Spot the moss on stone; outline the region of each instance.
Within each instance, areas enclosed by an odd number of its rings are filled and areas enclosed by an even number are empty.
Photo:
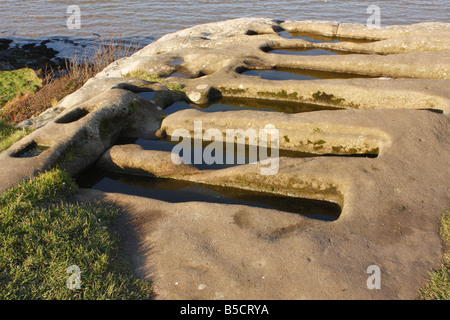
[[[76,161],[81,158],[82,159],[86,157],[87,155],[84,149],[79,146],[75,144],[72,144],[68,147],[67,147],[58,161],[58,165],[63,168],[64,168],[68,165]]]
[[[346,100],[342,98],[337,98],[332,94],[328,94],[324,92],[318,91],[312,95],[313,99],[318,102],[330,104],[337,105],[344,101]]]
[[[137,102],[135,101],[131,101],[129,104],[129,109],[130,113],[132,113],[136,111],[137,106]]]
[[[352,102],[351,101],[348,105],[349,108],[358,109],[360,108],[360,104],[356,104]]]
[[[114,130],[115,126],[113,119],[107,118],[102,118],[100,121],[99,130],[100,136],[103,138],[109,134]]]
[[[342,151],[343,147],[341,146],[332,146],[332,149],[333,153],[337,153],[338,154]]]
[[[219,90],[223,93],[227,94],[228,95],[236,95],[241,94],[249,90],[247,89],[237,88],[233,88],[219,87]]]
[[[257,94],[261,96],[266,96],[278,98],[283,99],[290,99],[297,100],[298,98],[298,94],[297,92],[289,93],[288,94],[286,90],[282,90],[278,92],[260,91],[258,91]]]

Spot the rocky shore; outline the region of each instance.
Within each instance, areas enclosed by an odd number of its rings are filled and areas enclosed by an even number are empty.
[[[56,50],[47,47],[46,44],[49,43],[49,40],[35,42],[31,42],[26,44],[14,44],[13,39],[0,39],[0,71],[6,71],[28,67],[34,70],[44,70],[46,67],[56,69],[59,67],[64,67],[64,59],[57,57],[58,53]]]
[[[74,200],[112,202],[125,211],[123,234],[128,241],[136,273],[153,281],[159,299],[414,299],[427,279],[429,271],[438,266],[444,249],[439,235],[440,218],[450,202],[449,181],[450,141],[448,137],[450,102],[450,24],[437,22],[369,29],[362,25],[324,21],[285,21],[263,18],[248,18],[205,24],[167,35],[127,58],[117,60],[79,89],[39,116],[22,122],[19,127],[35,130],[0,155],[0,179],[1,191],[56,165],[76,176],[92,166],[119,173],[181,180],[294,197],[328,201],[340,204],[342,212],[338,221],[326,222],[276,210],[243,206],[194,202],[175,204],[145,198],[82,189]],[[170,152],[146,150],[135,144],[116,144],[119,137],[157,140],[181,128],[191,132],[196,121],[201,121],[204,130],[216,129],[223,133],[229,128],[263,128],[269,123],[280,130],[280,150],[311,153],[316,156],[305,158],[281,157],[278,174],[269,176],[260,175],[262,163],[241,165],[219,170],[198,170],[191,165],[174,165]],[[259,110],[204,112],[200,107],[223,97],[278,102],[304,103],[338,109],[289,114]],[[336,77],[308,80],[274,80],[243,74],[247,71],[281,71],[299,72],[303,70],[326,72]],[[382,271],[382,291],[367,288],[367,267],[378,265]],[[287,49],[294,51],[321,50],[340,53],[333,55],[314,55],[277,54],[272,51]],[[195,107],[169,114],[164,111],[176,102],[190,104]],[[29,53],[40,57],[43,44],[29,47]],[[15,52],[6,50],[11,63],[21,63],[20,57],[13,58]],[[41,151],[30,157],[21,157],[26,152],[39,147]],[[141,92],[154,92],[152,99],[140,97]],[[376,158],[352,157],[375,153]],[[327,41],[311,41],[318,36]],[[283,37],[286,32],[298,37]],[[46,51],[47,60],[54,53]],[[339,74],[352,75],[344,79]]]

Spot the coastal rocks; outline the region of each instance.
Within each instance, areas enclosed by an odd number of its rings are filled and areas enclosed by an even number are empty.
[[[138,132],[142,137],[147,138],[155,137],[155,132],[159,130],[165,104],[180,96],[176,93],[163,94],[159,102],[151,102],[122,87],[137,90],[152,91],[151,87],[161,89],[160,85],[142,81],[132,81],[120,83],[116,80],[111,80],[113,86],[103,85],[104,90],[91,97],[89,85],[74,96],[89,97],[84,101],[71,98],[61,102],[61,108],[59,112],[45,113],[44,117],[38,117],[41,122],[32,121],[39,128],[0,154],[0,164],[11,169],[0,173],[1,181],[0,190],[3,191],[22,180],[32,177],[36,174],[57,165],[74,175],[93,164],[104,152],[114,144],[120,134],[134,133],[137,128],[144,128]],[[43,152],[34,154],[30,157],[22,155],[34,147],[42,147]],[[64,103],[68,103],[72,107],[64,109]],[[142,85],[136,88],[132,83]],[[57,117],[52,117],[54,113]]]
[[[446,35],[438,35],[408,36],[397,38],[393,38],[381,41],[377,41],[366,43],[361,43],[349,41],[326,43],[321,43],[318,47],[351,52],[358,53],[391,54],[409,53],[418,52],[425,52],[448,51],[450,50],[450,38]]]
[[[257,131],[262,129],[269,123],[278,129],[280,138],[278,144],[279,150],[284,150],[315,153],[320,154],[363,154],[374,153],[375,151],[390,145],[390,138],[384,131],[357,126],[362,122],[355,121],[353,125],[348,126],[344,125],[347,112],[337,114],[333,111],[322,111],[319,119],[315,117],[317,113],[311,113],[288,115],[281,113],[277,113],[258,111],[238,111],[227,114],[220,112],[207,113],[196,110],[182,110],[165,118],[162,123],[161,128],[170,137],[177,128],[186,128],[192,133],[194,129],[194,121],[201,121],[203,130],[207,131],[214,128],[220,131],[224,135],[215,137],[215,141],[226,141],[226,130],[232,128],[251,128]],[[253,144],[257,145],[260,143],[257,139]]]
[[[253,29],[242,30],[238,28],[227,36],[222,31],[209,37],[202,36],[201,28],[195,27],[165,37],[146,47],[129,58],[114,63],[98,74],[97,78],[125,76],[135,70],[144,73],[157,73],[171,82],[183,85],[189,98],[196,104],[203,104],[219,96],[227,96],[305,102],[347,108],[367,109],[384,108],[388,102],[390,107],[411,108],[415,109],[432,108],[443,110],[447,109],[447,97],[446,93],[450,78],[449,61],[449,40],[450,30],[447,24],[438,23],[412,26],[386,27],[374,31],[361,25],[320,22],[285,22],[263,19],[248,19]],[[354,74],[352,79],[332,79],[303,82],[272,81],[242,75],[246,70],[275,70],[279,69],[300,70],[316,70],[333,74]],[[339,34],[336,30],[344,27],[352,31],[351,27],[367,34],[380,34],[376,40],[363,43],[353,41],[348,32]],[[343,54],[333,55],[296,55],[295,50],[310,50],[314,49],[333,50]],[[306,38],[286,39],[277,34],[284,28],[289,31],[308,32]],[[314,34],[322,36],[342,36],[338,42],[310,42],[306,39]],[[236,25],[242,27],[242,20],[238,19],[221,23],[223,30],[231,30]],[[276,54],[271,51],[287,48],[293,52],[287,59],[285,54]],[[197,86],[207,84],[208,90],[197,90]],[[181,62],[176,64],[169,63],[175,59]],[[379,81],[390,77],[390,82]],[[272,29],[266,27],[268,23],[272,23]],[[181,73],[188,76],[180,77]]]
[[[24,179],[28,179],[41,172],[50,168],[58,163],[70,173],[75,174],[95,161],[111,144],[118,135],[125,121],[126,117],[131,111],[131,105],[135,98],[129,92],[118,89],[111,89],[99,95],[95,100],[64,113],[53,121],[40,129],[35,131],[21,140],[5,151],[0,154],[0,162],[2,166],[10,169],[0,172],[1,182],[0,190],[3,191]],[[30,156],[23,156],[29,149],[35,147],[43,147],[43,152]],[[120,120],[123,123],[121,127]]]
[[[272,54],[270,61],[280,68],[292,68],[312,70],[323,70],[331,72],[336,72],[381,77],[404,78],[449,79],[449,71],[448,66],[450,62],[450,56],[447,51],[441,52],[428,52],[401,54],[383,55],[357,55],[329,56],[325,59],[319,56],[313,57],[294,57],[288,61],[279,56]]]
[[[74,175],[93,165],[100,170],[155,178],[184,180],[201,185],[212,185],[267,194],[332,202],[343,209],[339,219],[329,222],[272,209],[261,209],[248,206],[197,202],[171,203],[138,197],[82,190],[75,200],[112,202],[122,209],[132,228],[124,232],[125,238],[140,249],[132,253],[140,274],[153,281],[157,298],[166,299],[414,299],[431,269],[439,264],[443,246],[438,235],[441,214],[448,209],[450,142],[448,138],[450,98],[450,55],[449,46],[450,24],[438,23],[387,27],[373,30],[361,25],[322,21],[284,21],[262,18],[232,20],[198,26],[167,35],[128,58],[120,59],[106,68],[79,90],[42,115],[20,125],[37,129],[0,155],[0,165],[11,169],[0,174],[1,190],[57,163]],[[116,145],[119,137],[138,139],[169,139],[178,128],[190,134],[195,130],[195,122],[202,122],[202,133],[214,128],[218,142],[223,142],[226,129],[260,130],[269,124],[278,129],[279,165],[275,174],[261,174],[267,165],[262,161],[220,169],[199,169],[187,163],[179,164],[180,157],[169,152],[145,149],[133,143]],[[252,99],[275,104],[281,101],[317,106],[318,110],[295,114],[258,110],[202,111],[203,106],[223,97]],[[251,71],[270,71],[302,74],[306,70],[319,75],[300,80],[270,79],[244,73]],[[382,290],[369,290],[367,286],[367,268],[375,264],[382,269]],[[164,112],[175,102],[189,103],[190,110]],[[295,51],[333,50],[334,55],[301,55]],[[44,150],[30,158],[19,157],[38,145]],[[315,35],[335,38],[338,42],[312,41]],[[308,34],[298,38],[283,38],[286,31]],[[324,105],[336,110],[319,110]],[[275,53],[286,49],[293,54]],[[296,155],[300,152],[308,153],[307,157]]]
[[[200,171],[191,166],[182,164],[181,165],[175,164],[170,153],[159,151],[147,150],[143,150],[140,146],[132,144],[115,146],[110,149],[101,156],[96,165],[99,167],[109,171],[139,175],[143,175],[159,177],[174,177],[186,175],[191,175],[199,172]],[[136,155],[131,157],[130,155]]]
[[[58,52],[53,49],[46,46],[49,41],[42,41],[34,43],[29,43],[21,45],[14,45],[11,39],[0,39],[0,71],[18,69],[26,67],[36,70],[40,69],[46,66],[57,70],[58,66],[63,66],[64,63],[63,59],[58,59],[57,54]]]
[[[149,90],[149,91],[158,90],[167,90],[164,86],[139,79],[107,78],[96,81],[92,79],[88,80],[84,86],[75,92],[65,97],[54,107],[48,109],[38,116],[21,122],[18,126],[20,128],[27,128],[38,129],[54,119],[58,115],[65,111],[83,104],[96,97],[101,93],[114,88],[128,90],[132,92],[139,92]]]
[[[312,20],[298,21],[287,20],[279,24],[285,31],[301,33],[299,32],[320,34],[324,36],[345,38],[352,39],[377,40],[381,40],[411,36],[419,36],[433,34],[433,35],[448,34],[449,30],[448,23],[440,22],[432,22],[420,23],[412,25],[399,25],[387,26],[379,28],[368,28],[366,25],[354,23],[342,23],[335,21],[316,21]]]

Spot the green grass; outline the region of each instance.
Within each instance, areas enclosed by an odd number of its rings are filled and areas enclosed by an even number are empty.
[[[12,125],[7,123],[4,119],[0,118],[0,152],[9,148],[12,144],[21,139],[25,136],[31,132],[31,129],[19,129]]]
[[[23,94],[27,92],[36,92],[42,85],[42,81],[38,77],[34,71],[28,68],[24,68],[19,70],[7,71],[0,71],[0,106],[2,106],[14,98],[19,94]]]
[[[147,299],[152,297],[151,283],[135,278],[131,272],[131,267],[122,254],[121,248],[122,244],[117,234],[113,230],[114,222],[119,210],[111,205],[99,204],[71,204],[65,200],[78,188],[71,178],[61,170],[54,169],[4,192],[0,197],[0,299],[90,299]],[[66,283],[69,276],[65,270],[74,264],[81,269],[81,290],[70,290]]]
[[[444,254],[440,269],[436,270],[431,273],[431,277],[429,282],[420,290],[420,297],[425,300],[450,300],[450,250],[447,250]],[[448,211],[443,214],[441,224],[441,236],[447,247],[448,248],[450,244],[450,211]]]

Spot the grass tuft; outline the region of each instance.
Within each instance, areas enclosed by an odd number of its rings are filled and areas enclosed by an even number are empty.
[[[450,300],[450,250],[447,249],[443,256],[443,258],[440,269],[433,271],[430,275],[431,277],[428,283],[421,289],[419,293],[421,298],[425,300]],[[443,214],[441,222],[441,228],[440,235],[448,249],[450,245],[450,211],[448,211]]]
[[[18,141],[31,132],[31,129],[19,129],[14,126],[7,123],[4,119],[0,118],[0,151],[6,150],[8,148],[13,144]]]

